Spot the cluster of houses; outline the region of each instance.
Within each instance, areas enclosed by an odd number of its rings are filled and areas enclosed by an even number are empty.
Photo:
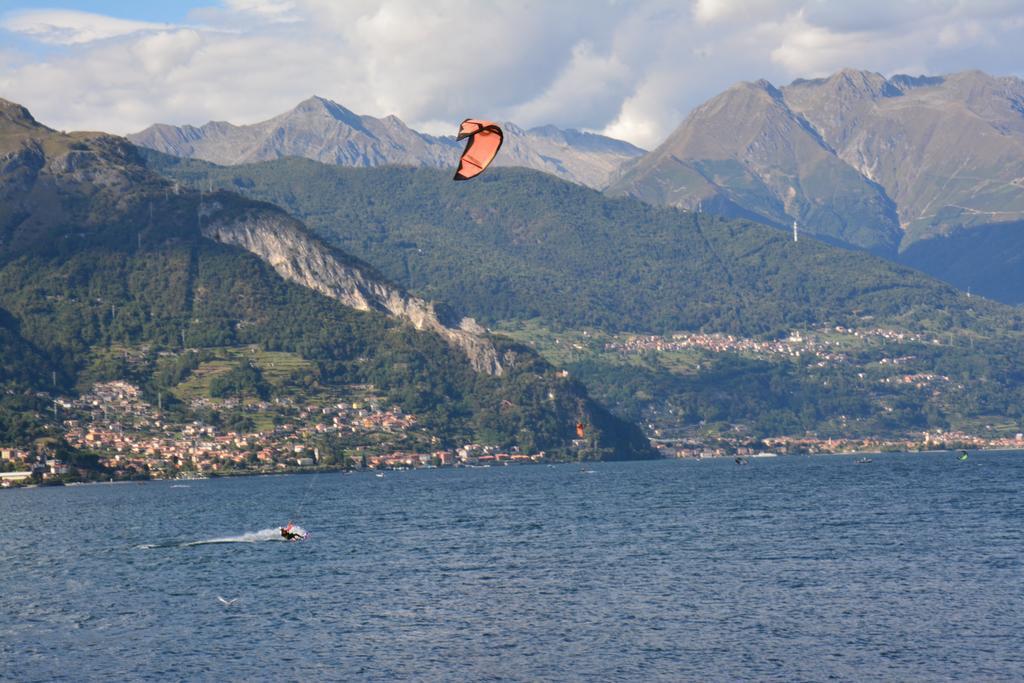
[[[710,446],[694,440],[683,440],[661,443],[661,452],[668,457],[685,458],[705,458],[729,456],[755,456],[764,452],[780,454],[830,454],[864,452],[905,452],[960,449],[1011,450],[1024,449],[1024,433],[1018,433],[1011,437],[983,437],[959,431],[938,431],[923,432],[921,438],[822,438],[815,436],[784,436],[763,438],[756,443],[740,440],[721,439],[721,445]]]
[[[515,452],[502,452],[491,446],[470,443],[458,449],[423,452],[387,449],[387,442],[400,439],[416,427],[417,419],[396,406],[384,407],[377,399],[332,402],[326,405],[299,405],[287,400],[245,407],[258,412],[268,409],[276,415],[287,414],[288,422],[264,431],[245,433],[220,429],[200,422],[181,423],[165,420],[160,411],[144,400],[138,387],[124,381],[98,382],[89,393],[56,403],[64,412],[64,438],[71,446],[100,455],[99,464],[116,477],[175,477],[244,470],[268,472],[325,466],[325,461],[317,447],[309,445],[324,435],[362,435],[355,442],[378,443],[381,448],[354,447],[343,464],[335,457],[326,462],[374,468],[403,468],[462,465],[505,464],[543,461],[544,453],[531,455]],[[2,469],[17,469],[20,474],[8,474],[3,479],[12,483],[35,477],[59,477],[72,473],[68,466],[54,460],[42,461],[45,473],[27,450],[3,449],[0,453],[9,464]]]
[[[933,432],[923,432],[923,444],[928,448],[959,448],[982,449],[1003,449],[1007,450],[1024,449],[1024,433],[1017,433],[1011,437],[986,437],[955,430],[949,431],[937,430]]]
[[[45,452],[35,453],[27,450],[10,447],[0,447],[0,487],[8,488],[16,484],[32,481],[45,481],[51,479],[59,479],[73,472],[73,467]]]
[[[881,378],[878,381],[883,384],[898,385],[912,385],[917,388],[921,389],[932,385],[936,383],[949,383],[951,379],[947,376],[934,373],[913,373],[915,374],[898,375]],[[961,384],[957,388],[963,388]]]
[[[827,340],[820,339],[815,336],[805,336],[798,332],[793,332],[788,338],[779,340],[759,340],[718,333],[678,333],[667,336],[655,335],[631,335],[621,340],[613,340],[605,344],[605,350],[618,352],[624,354],[636,354],[652,351],[661,352],[697,349],[718,353],[732,352],[749,354],[759,357],[780,356],[797,357],[803,355],[814,355],[822,363],[843,361],[847,358],[845,354],[831,349]]]
[[[842,326],[834,326],[833,331],[838,334],[851,336],[864,339],[873,338],[879,338],[887,341],[907,343],[914,342],[926,342],[930,341],[920,334],[884,328],[855,329]],[[931,343],[939,344],[938,339],[932,339]]]
[[[415,416],[405,414],[397,407],[383,408],[375,402],[337,402],[326,405],[297,405],[288,400],[246,407],[255,412],[270,410],[279,415],[285,409],[292,413],[288,422],[267,430],[248,433],[220,429],[200,422],[181,423],[164,420],[162,414],[142,398],[139,388],[125,381],[97,383],[88,394],[61,404],[70,416],[64,420],[65,438],[70,445],[101,454],[100,465],[126,475],[172,476],[181,472],[213,472],[232,469],[280,470],[321,465],[320,452],[307,444],[318,435],[366,433],[402,434],[416,426]]]
[[[678,333],[667,336],[653,335],[632,335],[605,343],[605,350],[628,354],[634,354],[652,351],[678,351],[686,349],[699,349],[716,353],[735,352],[761,357],[784,356],[788,357],[815,356],[820,366],[847,361],[848,357],[841,349],[843,343],[841,339],[836,339],[834,335],[853,337],[857,339],[904,343],[928,341],[923,336],[908,332],[881,328],[857,329],[835,326],[835,327],[807,333],[793,331],[786,339],[772,340],[759,340],[718,333]],[[891,362],[901,359],[886,359]]]

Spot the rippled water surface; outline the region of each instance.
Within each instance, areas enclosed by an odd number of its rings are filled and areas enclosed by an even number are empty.
[[[739,466],[730,461],[594,464],[592,474],[570,465],[397,472],[385,476],[332,474],[47,488],[0,492],[0,678],[23,681],[66,680],[589,680],[1024,680],[1024,455],[983,452],[962,463],[948,454],[874,456],[874,463],[855,466],[853,456],[781,457]],[[292,518],[312,533],[306,542],[277,542],[273,529]]]

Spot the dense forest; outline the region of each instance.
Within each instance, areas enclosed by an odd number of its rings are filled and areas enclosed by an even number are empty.
[[[1024,314],[965,294],[932,278],[865,253],[836,248],[808,238],[794,244],[786,232],[751,223],[652,207],[634,200],[608,198],[594,191],[528,169],[492,169],[473,183],[455,183],[441,170],[387,167],[355,170],[296,158],[226,168],[142,150],[151,167],[189,184],[227,188],[283,206],[326,240],[371,263],[391,279],[424,296],[442,300],[484,322],[536,318],[558,327],[655,332],[703,329],[747,335],[776,335],[794,328],[829,323],[854,325],[869,317],[915,328],[1022,329]]]
[[[22,324],[23,334],[37,343],[41,354],[30,353],[29,345],[5,355],[16,366],[37,357],[48,359],[37,370],[56,367],[62,390],[84,389],[76,381],[124,378],[140,381],[151,397],[187,375],[179,368],[157,368],[158,350],[255,345],[268,351],[289,351],[316,362],[314,381],[323,386],[371,382],[451,442],[478,440],[534,450],[554,450],[571,440],[578,413],[610,430],[625,429],[586,398],[581,388],[557,377],[538,356],[519,348],[522,361],[504,378],[485,377],[472,370],[461,354],[433,335],[419,333],[380,314],[351,311],[297,286],[285,283],[257,259],[223,246],[201,241],[139,253],[93,248],[53,262],[41,257],[18,259],[0,269],[0,297]],[[269,387],[250,366],[244,366],[218,378],[211,390],[216,397],[249,392],[267,398]],[[94,348],[149,346],[142,363],[94,362]]]
[[[583,354],[565,365],[604,402],[626,417],[658,423],[661,427],[703,424],[715,431],[727,431],[735,425],[754,437],[816,433],[826,436],[864,437],[907,434],[929,430],[961,430],[995,436],[1024,431],[1024,369],[1007,353],[962,345],[952,348],[917,342],[904,344],[889,343],[851,354],[847,362],[822,366],[816,358],[754,359],[736,353],[704,354],[697,371],[681,373],[664,354],[652,353],[628,363],[605,354]],[[899,357],[899,366],[879,362]]]

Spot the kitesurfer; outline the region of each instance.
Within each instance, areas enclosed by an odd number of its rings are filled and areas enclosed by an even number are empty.
[[[503,142],[503,134],[501,128],[493,122],[473,119],[467,119],[462,122],[457,138],[459,141],[466,139],[467,145],[459,160],[459,165],[453,180],[468,180],[483,172],[494,159]]]
[[[293,525],[290,521],[287,526],[280,528],[281,536],[286,540],[290,541],[302,538],[302,534],[298,532],[292,532]]]

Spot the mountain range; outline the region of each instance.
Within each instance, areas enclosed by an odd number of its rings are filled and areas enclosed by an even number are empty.
[[[652,206],[633,199],[619,199],[527,169],[494,169],[474,183],[453,183],[445,171],[389,167],[354,169],[295,158],[225,167],[144,151],[150,169],[190,186],[232,190],[281,207],[304,221],[321,238],[380,269],[386,277],[428,298],[445,301],[490,325],[509,319],[543,318],[547,323],[571,328],[592,326],[611,331],[657,332],[701,329],[751,335],[784,333],[795,325],[854,324],[864,316],[922,329],[944,312],[983,312],[989,326],[1005,314],[1006,307],[980,299],[972,301],[949,285],[869,254],[833,247],[812,239],[793,243],[786,233],[758,224]]]
[[[1014,308],[964,293],[924,274],[873,255],[806,239],[794,243],[787,233],[757,223],[652,206],[631,198],[614,198],[529,169],[493,169],[471,183],[453,183],[446,171],[398,167],[348,168],[296,158],[226,167],[145,151],[149,168],[186,186],[228,189],[286,208],[325,241],[376,266],[385,276],[423,297],[448,301],[483,322],[543,351],[622,417],[657,425],[678,421],[688,428],[703,423],[729,433],[737,424],[758,435],[818,433],[875,435],[933,428],[973,428],[979,423],[1017,429],[1024,382],[1017,358],[1024,352],[1024,314]],[[843,351],[824,360],[813,352],[754,360],[738,352],[621,355],[604,347],[612,333],[619,334],[617,344],[637,333],[657,335],[670,345],[673,333],[724,333],[773,345],[795,332],[842,340]]]
[[[111,348],[133,349],[147,361],[132,371],[150,394],[160,389],[157,370],[163,355],[180,355],[192,348],[256,345],[299,355],[317,368],[317,382],[324,387],[371,382],[445,434],[532,449],[565,450],[576,437],[576,422],[586,422],[594,457],[648,457],[654,454],[637,427],[620,421],[587,396],[582,386],[556,371],[529,349],[492,336],[476,323],[390,283],[368,264],[322,242],[281,209],[222,190],[214,193],[185,189],[147,170],[138,149],[122,138],[96,133],[63,134],[37,123],[25,108],[0,99],[0,357],[0,376],[10,397],[22,396],[27,388],[75,392],[83,378],[101,375]],[[0,426],[20,424],[3,398]],[[15,437],[34,433],[21,427]]]
[[[225,122],[210,122],[200,127],[157,124],[127,137],[135,144],[177,156],[204,160],[223,165],[262,161],[291,156],[303,157],[327,163],[356,167],[398,165],[452,168],[464,145],[451,137],[432,136],[413,131],[395,116],[380,118],[358,115],[331,100],[313,96],[287,112],[260,123],[238,126]],[[502,124],[505,135],[501,156],[494,162],[498,166],[520,166],[543,171],[590,187],[603,187],[622,162],[640,156],[644,151],[628,143],[594,134],[546,126],[527,130],[507,122]]]
[[[763,435],[785,430],[848,429],[844,417],[856,416],[862,430],[961,426],[991,421],[1013,430],[1024,382],[1015,368],[1024,322],[1019,311],[960,291],[892,261],[904,261],[987,295],[967,263],[984,264],[987,284],[1007,290],[1022,273],[1015,221],[936,228],[908,219],[915,192],[899,183],[912,169],[890,171],[887,144],[866,134],[877,129],[925,168],[936,163],[959,126],[967,140],[959,151],[979,164],[998,149],[969,141],[1000,127],[1011,139],[1015,79],[995,79],[976,73],[916,79],[849,71],[780,88],[763,81],[738,85],[702,106],[659,149],[618,161],[604,157],[605,192],[583,187],[579,177],[553,178],[549,168],[495,168],[473,183],[452,183],[443,159],[460,148],[449,139],[420,135],[395,119],[361,117],[317,97],[270,123],[227,127],[224,135],[196,135],[194,148],[183,129],[164,129],[162,139],[186,145],[173,155],[99,135],[24,134],[27,112],[9,105],[7,185],[0,244],[13,249],[7,279],[26,255],[82,257],[75,247],[92,233],[70,228],[102,222],[105,247],[144,249],[150,234],[163,249],[177,240],[254,257],[267,276],[406,328],[444,345],[448,368],[455,358],[500,393],[523,384],[523,369],[543,362],[452,310],[503,330],[544,328],[580,340],[588,333],[722,332],[769,341],[799,330],[862,329],[897,335],[879,347],[845,354],[836,367],[800,359],[752,362],[716,356],[671,363],[569,358],[569,369],[632,421],[669,407],[688,420],[726,425],[754,417]],[[96,339],[83,344],[53,333],[53,318],[31,333],[43,306],[22,281],[0,303],[10,316],[4,335],[31,364],[71,356],[57,364],[64,381],[74,381]],[[219,303],[215,318],[190,317],[189,338],[236,342],[254,314]],[[507,124],[509,165],[537,150],[530,142],[546,135],[562,145],[614,147],[607,139],[549,129],[520,130]],[[526,423],[489,411],[494,395],[477,396],[445,414],[500,416],[506,437]],[[86,157],[107,160],[67,188],[30,179],[36,166],[81,175]],[[162,193],[167,203],[161,230],[145,217],[140,198]],[[318,356],[314,330],[300,326],[286,334],[292,347]],[[605,422],[629,452],[645,450],[628,425]],[[908,388],[885,371],[898,361],[904,377],[929,377]],[[572,401],[598,416],[601,409],[576,385]],[[232,162],[228,166],[193,158],[204,146]],[[932,137],[901,128],[933,117]],[[531,414],[539,423],[555,425],[541,405]],[[142,336],[170,338],[168,322]],[[552,426],[544,443],[572,437]],[[409,388],[410,376],[397,376],[390,386]],[[131,259],[138,276],[153,265]],[[918,187],[930,176],[922,171],[908,183]],[[800,226],[799,242],[788,235],[793,220]],[[188,315],[186,304],[173,304],[178,316]],[[961,109],[962,122],[945,120]]]
[[[846,68],[824,79],[800,79],[779,88],[765,81],[739,83],[696,108],[660,146],[647,153],[627,143],[594,134],[544,127],[525,130],[506,122],[506,144],[495,164],[538,170],[618,196],[631,196],[649,203],[756,221],[820,239],[832,244],[865,250],[924,271],[964,289],[1012,303],[1024,301],[1024,261],[1019,246],[1024,216],[1024,81],[972,71],[940,76],[886,76]],[[128,137],[137,144],[177,156],[228,165],[296,156],[357,168],[391,164],[449,168],[461,147],[451,138],[418,134],[392,115],[382,119],[358,115],[327,99],[312,97],[292,110],[265,122],[242,126],[216,121],[200,127],[156,125]]]
[[[1015,77],[999,78],[974,71],[934,77],[884,76],[871,72],[846,69],[824,79],[798,80],[780,89],[765,81],[737,84],[694,110],[661,145],[643,157],[626,164],[608,189],[609,194],[634,196],[653,203],[752,218],[788,229],[794,221],[803,232],[836,243],[867,250],[898,260],[979,293],[1015,303],[1024,299],[1024,277],[1019,250],[1009,251],[1024,215],[1024,82]]]

